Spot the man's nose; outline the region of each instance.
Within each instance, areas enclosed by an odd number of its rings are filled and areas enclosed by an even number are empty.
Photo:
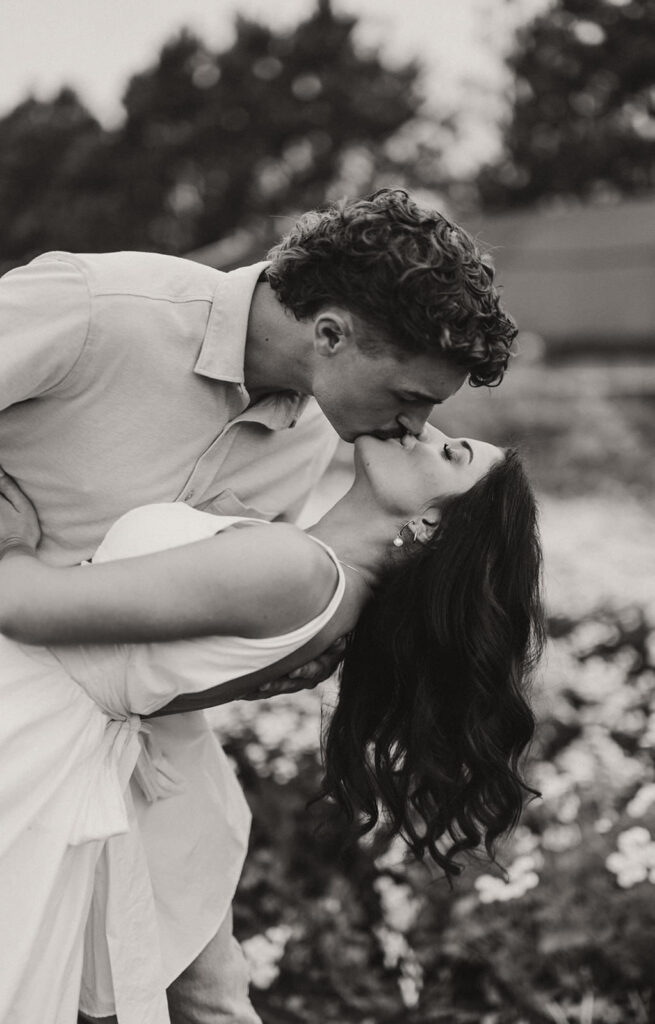
[[[428,417],[433,407],[424,406],[422,411],[416,413],[411,415],[403,414],[397,418],[398,424],[403,428],[404,432],[419,436],[425,426]]]

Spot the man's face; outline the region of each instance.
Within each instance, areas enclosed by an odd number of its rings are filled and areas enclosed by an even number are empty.
[[[388,344],[381,345],[373,351],[366,351],[357,343],[356,336],[351,335],[319,353],[315,363],[313,394],[330,423],[344,440],[351,442],[360,435],[371,434],[379,438],[400,437],[406,432],[418,434],[435,406],[443,402],[457,392],[467,377],[467,372],[441,356],[424,354],[410,355]]]

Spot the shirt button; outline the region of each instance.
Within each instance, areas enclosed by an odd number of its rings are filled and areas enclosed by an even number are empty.
[[[184,494],[183,499],[185,501],[189,501],[194,497],[195,491],[193,490],[189,490]]]

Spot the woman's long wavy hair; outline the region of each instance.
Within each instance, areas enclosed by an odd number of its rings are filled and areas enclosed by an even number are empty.
[[[466,493],[444,500],[436,533],[427,544],[413,543],[399,566],[390,569],[349,638],[342,668],[339,700],[324,735],[324,773],[321,795],[337,802],[358,837],[383,822],[390,835],[402,835],[417,858],[431,857],[450,878],[463,870],[456,855],[484,848],[493,861],[497,839],[516,825],[528,794],[538,795],[521,777],[521,757],[534,734],[535,722],[528,700],[530,673],[543,648],[544,618],[541,597],[541,557],[535,497],[516,452],[512,450]]]

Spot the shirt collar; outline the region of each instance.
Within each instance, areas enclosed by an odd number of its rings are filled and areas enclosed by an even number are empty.
[[[212,305],[200,352],[194,368],[195,373],[236,386],[242,403],[242,418],[261,423],[273,430],[293,427],[307,402],[307,397],[292,391],[281,391],[267,395],[249,408],[250,398],[245,385],[244,363],[248,321],[254,291],[261,274],[271,265],[267,260],[222,274],[213,295]]]
[[[265,261],[222,274],[213,295],[212,305],[200,353],[194,368],[195,372],[210,378],[240,385],[245,390],[244,364],[248,319],[254,291],[261,274],[270,264]]]

